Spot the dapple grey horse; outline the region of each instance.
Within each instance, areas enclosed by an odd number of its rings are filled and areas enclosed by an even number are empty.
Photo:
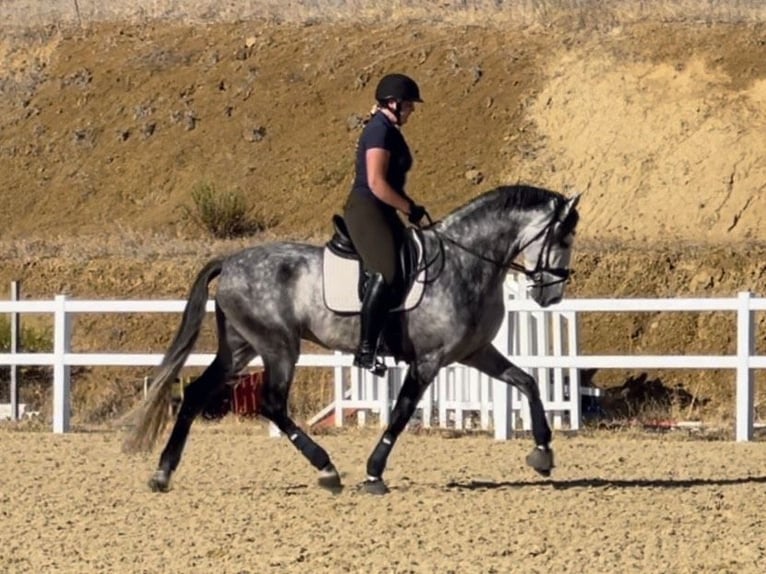
[[[365,490],[378,494],[389,491],[382,478],[389,454],[423,394],[442,367],[458,361],[520,389],[528,398],[535,446],[526,459],[527,464],[547,477],[554,465],[550,431],[535,379],[512,363],[491,345],[504,315],[503,283],[509,268],[523,271],[531,281],[531,297],[544,308],[563,299],[578,218],[579,195],[568,198],[559,193],[531,186],[500,186],[478,197],[421,231],[427,268],[423,298],[416,308],[388,317],[388,352],[409,366],[388,424],[368,460]],[[322,295],[322,246],[283,242],[256,246],[207,262],[193,283],[179,329],[154,377],[146,401],[135,410],[132,427],[123,447],[126,452],[149,451],[167,422],[172,385],[193,348],[203,322],[209,282],[218,277],[215,307],[218,341],[217,355],[203,373],[187,387],[171,433],[149,485],[155,491],[168,491],[172,474],[177,467],[192,423],[208,400],[259,354],[263,361],[262,415],[274,423],[319,472],[319,485],[333,491],[342,488],[340,476],[326,451],[293,422],[287,411],[288,396],[302,340],[312,341],[328,349],[353,352],[359,340],[359,315],[341,315],[326,308]]]

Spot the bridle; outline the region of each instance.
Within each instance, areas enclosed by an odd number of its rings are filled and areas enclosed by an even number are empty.
[[[553,233],[555,225],[560,222],[558,217],[562,206],[558,206],[549,222],[519,248],[518,252],[521,253],[528,247],[544,235],[543,244],[541,248],[534,268],[530,269],[514,261],[499,261],[475,251],[449,236],[436,230],[435,223],[431,218],[427,211],[425,215],[429,223],[428,228],[439,238],[441,243],[448,242],[477,258],[501,268],[514,270],[522,273],[533,282],[535,287],[542,288],[553,286],[567,281],[571,273],[570,269],[565,267],[551,267],[550,258],[553,240]],[[541,279],[544,272],[557,278],[554,280],[543,283]],[[435,258],[425,264],[423,268],[428,268],[435,262]],[[443,257],[443,245],[441,251]]]
[[[508,265],[508,267],[522,273],[533,281],[534,285],[539,288],[544,288],[559,284],[567,281],[571,273],[570,269],[566,267],[552,267],[550,263],[550,255],[553,244],[553,231],[556,224],[561,222],[558,218],[560,207],[555,210],[551,219],[545,227],[520,247],[519,253],[523,252],[526,248],[537,240],[541,235],[545,234],[542,246],[539,253],[535,267],[530,270],[524,266],[512,261]],[[541,282],[543,272],[556,277],[556,279],[548,282]]]

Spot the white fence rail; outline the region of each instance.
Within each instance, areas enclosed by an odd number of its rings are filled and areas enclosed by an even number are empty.
[[[754,312],[766,310],[766,299],[753,297],[749,292],[741,293],[735,298],[679,299],[569,299],[543,310],[532,301],[523,298],[524,286],[509,280],[506,289],[506,322],[494,342],[501,351],[514,357],[512,362],[536,375],[540,383],[546,409],[556,428],[566,420],[571,428],[578,428],[580,420],[580,393],[578,369],[592,368],[645,369],[734,369],[736,373],[736,441],[752,440],[754,424],[754,396],[753,369],[766,369],[766,356],[755,355]],[[737,316],[737,349],[735,355],[579,355],[577,343],[577,314],[587,312],[735,312]],[[0,353],[0,365],[53,366],[53,432],[67,432],[70,426],[69,387],[71,366],[153,366],[159,364],[162,354],[110,353],[76,353],[71,350],[71,316],[78,313],[178,313],[184,310],[185,300],[126,301],[104,300],[73,300],[61,295],[50,301],[0,301],[0,313],[46,313],[54,315],[53,353]],[[457,420],[468,410],[477,410],[483,427],[491,417],[496,438],[503,439],[520,423],[527,429],[529,425],[528,408],[516,391],[511,392],[505,384],[453,367],[442,372],[432,390],[419,405],[424,425],[434,403],[441,416],[452,407]],[[364,397],[364,382],[354,390],[352,358],[346,354],[301,355],[298,367],[327,367],[336,369],[336,424],[342,420],[344,408],[378,408],[383,423],[396,391],[398,370],[393,368],[386,384],[372,391],[378,397]],[[213,354],[191,354],[186,366],[205,366],[213,360]],[[567,394],[565,371],[570,375]],[[213,310],[212,300],[207,306],[208,312]],[[261,366],[257,358],[251,365]]]

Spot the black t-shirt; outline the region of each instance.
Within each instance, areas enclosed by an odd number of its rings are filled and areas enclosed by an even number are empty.
[[[356,154],[356,173],[353,188],[357,193],[365,193],[374,196],[368,184],[366,164],[366,153],[368,149],[381,148],[389,151],[390,155],[386,179],[390,186],[401,195],[405,195],[406,176],[413,163],[413,159],[408,146],[402,134],[396,125],[382,112],[378,111],[372,117],[363,130],[358,142]]]

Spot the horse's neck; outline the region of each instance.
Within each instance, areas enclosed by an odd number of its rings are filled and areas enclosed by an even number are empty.
[[[512,230],[501,229],[497,226],[482,225],[478,222],[461,221],[446,225],[440,224],[431,237],[426,250],[436,254],[442,248],[445,254],[443,271],[449,276],[456,274],[463,277],[470,277],[471,282],[478,291],[490,290],[503,282],[507,273],[506,265],[510,260],[508,251],[510,244],[515,244]]]
[[[480,254],[485,258],[498,263],[509,263],[518,253],[510,253],[518,244],[517,238],[522,229],[519,219],[511,216],[504,218],[499,214],[493,214],[482,216],[469,214],[463,217],[450,217],[442,222],[438,231],[463,247],[468,251]]]

